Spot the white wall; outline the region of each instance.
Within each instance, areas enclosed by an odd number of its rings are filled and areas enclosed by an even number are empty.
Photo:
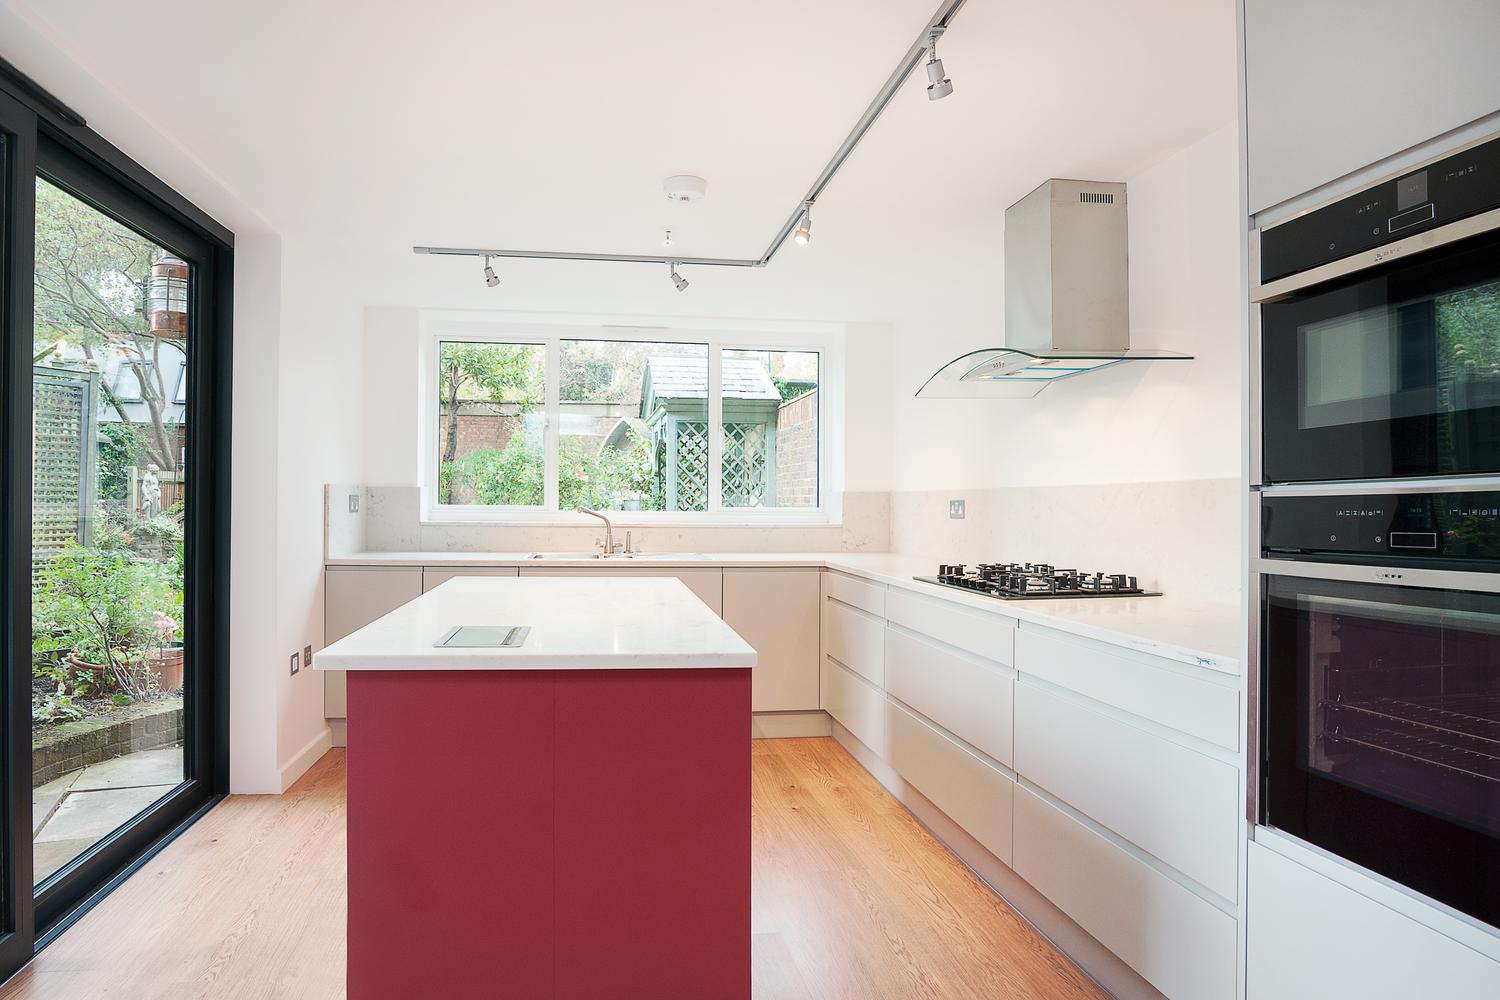
[[[1128,180],[1132,345],[1193,353],[1194,361],[1125,364],[1050,387],[1031,400],[917,400],[912,394],[939,366],[967,351],[1004,343],[1003,234],[996,233],[985,259],[986,278],[959,277],[917,315],[895,319],[895,489],[973,488],[1238,477],[1240,448],[1239,377],[1239,290],[1241,229],[1237,215],[1236,127],[1225,127]]]

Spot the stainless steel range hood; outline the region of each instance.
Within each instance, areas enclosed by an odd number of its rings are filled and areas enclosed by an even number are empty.
[[[1050,179],[1009,208],[1005,216],[1005,346],[980,349],[961,356],[940,369],[916,393],[923,398],[1030,397],[1057,381],[1121,363],[1145,360],[1190,359],[1189,355],[1168,351],[1130,348],[1126,184]]]

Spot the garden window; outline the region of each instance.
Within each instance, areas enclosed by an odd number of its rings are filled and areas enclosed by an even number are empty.
[[[433,451],[426,463],[427,512],[437,520],[539,519],[584,507],[648,521],[665,517],[766,519],[788,510],[816,517],[822,509],[823,439],[820,429],[820,351],[733,347],[708,334],[679,341],[570,336],[499,339],[433,338],[434,404],[429,433]]]

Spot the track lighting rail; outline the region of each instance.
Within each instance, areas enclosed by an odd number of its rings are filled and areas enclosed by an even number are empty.
[[[755,258],[724,258],[528,250],[510,249],[413,246],[413,253],[480,257],[594,261],[721,267],[758,268],[766,266],[800,227],[819,197],[912,73],[922,65],[966,0],[944,0],[830,159],[759,257]]]

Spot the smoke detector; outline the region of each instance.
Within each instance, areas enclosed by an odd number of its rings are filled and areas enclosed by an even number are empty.
[[[693,175],[675,175],[667,178],[663,181],[663,191],[666,198],[670,201],[681,203],[690,203],[702,199],[706,193],[706,179]]]

